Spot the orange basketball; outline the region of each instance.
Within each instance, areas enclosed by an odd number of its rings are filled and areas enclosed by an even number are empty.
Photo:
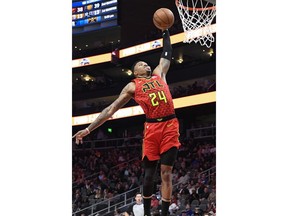
[[[174,23],[174,15],[172,11],[170,9],[166,8],[161,8],[157,10],[156,10],[153,16],[153,22],[156,27],[161,30],[169,29]]]

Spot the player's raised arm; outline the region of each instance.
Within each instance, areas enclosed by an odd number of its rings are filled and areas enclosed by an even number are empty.
[[[119,96],[114,102],[103,110],[100,114],[88,127],[83,130],[78,131],[72,138],[76,137],[76,144],[82,143],[83,141],[82,139],[105,122],[118,110],[122,107],[133,97],[135,90],[135,83],[131,82],[124,87]]]
[[[171,61],[172,55],[172,48],[171,43],[169,30],[167,29],[165,30],[163,30],[163,49],[159,63],[159,65],[154,69],[153,73],[159,75],[166,83],[166,75],[169,69]]]

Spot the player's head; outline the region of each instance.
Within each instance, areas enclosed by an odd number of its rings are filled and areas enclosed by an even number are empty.
[[[135,77],[141,77],[150,76],[151,74],[151,67],[145,62],[141,60],[136,61],[132,66],[131,69]]]
[[[137,204],[141,204],[142,202],[142,194],[139,192],[137,192],[135,196],[135,199]]]

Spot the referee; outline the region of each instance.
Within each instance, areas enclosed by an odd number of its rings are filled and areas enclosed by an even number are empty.
[[[142,194],[139,192],[137,192],[135,198],[136,202],[129,206],[126,211],[125,210],[124,216],[144,216],[144,208],[142,200]]]

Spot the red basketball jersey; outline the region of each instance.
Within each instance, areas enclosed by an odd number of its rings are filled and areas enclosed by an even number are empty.
[[[135,92],[134,100],[141,106],[143,110],[146,115],[146,118],[158,118],[170,115],[175,113],[174,108],[172,97],[170,92],[169,87],[158,75],[154,75],[150,78],[136,78],[131,81],[135,82],[136,87]]]

